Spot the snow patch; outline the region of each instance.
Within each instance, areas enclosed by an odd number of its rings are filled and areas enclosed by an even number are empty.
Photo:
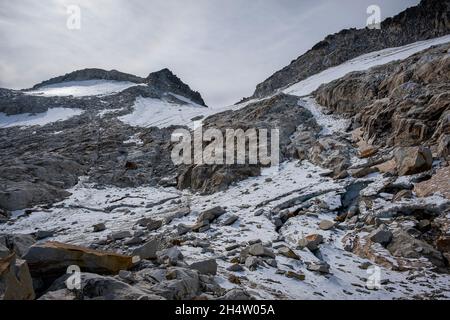
[[[52,108],[42,113],[33,114],[27,113],[23,114],[11,115],[9,116],[4,113],[0,113],[0,128],[6,128],[19,126],[20,127],[34,126],[36,125],[43,126],[50,123],[59,121],[63,121],[75,116],[82,114],[84,110],[73,108],[63,108],[59,107],[57,108]]]

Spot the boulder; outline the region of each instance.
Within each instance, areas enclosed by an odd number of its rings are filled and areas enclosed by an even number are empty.
[[[373,242],[378,243],[384,246],[386,246],[391,242],[393,235],[390,231],[382,227],[381,227],[376,230],[375,230],[369,235],[369,239]]]
[[[313,262],[307,263],[307,270],[311,271],[316,272],[327,274],[329,273],[330,268],[329,264],[323,261],[319,261],[321,262]]]
[[[326,220],[322,220],[319,224],[319,228],[326,231],[332,229],[335,225],[336,224],[332,221]]]
[[[431,150],[425,147],[401,147],[397,148],[394,154],[397,166],[397,171],[400,176],[416,174],[425,171],[430,170],[432,167],[433,159],[432,155]]]
[[[315,251],[319,249],[319,245],[323,243],[323,236],[319,234],[311,234],[299,240],[299,246],[302,248],[307,248],[311,251]]]
[[[286,257],[291,259],[300,260],[300,257],[291,249],[287,247],[283,247],[277,252],[280,254]]]
[[[143,227],[147,228],[148,231],[153,231],[158,229],[163,226],[163,221],[161,220],[156,220],[149,218],[143,218],[138,221],[138,225]]]
[[[258,257],[254,256],[248,256],[245,261],[245,265],[248,269],[252,271],[256,270],[259,265],[261,264],[261,260]]]
[[[33,287],[33,283],[27,263],[23,260],[17,259],[15,254],[12,254],[0,260],[0,300],[31,300],[35,299],[35,293]]]
[[[244,269],[241,265],[236,263],[237,264],[233,264],[227,268],[228,271],[237,272],[245,271],[244,270]]]
[[[142,259],[156,259],[157,257],[156,253],[159,250],[160,242],[158,239],[155,238],[150,240],[143,245],[133,250],[132,255],[134,256],[138,256]]]
[[[191,299],[195,297],[199,294],[200,290],[200,279],[198,273],[198,271],[179,267],[172,267],[167,270],[166,279],[151,287],[152,291],[159,295],[160,295],[167,299],[174,300],[182,300]]]
[[[106,228],[106,227],[104,223],[99,223],[94,225],[93,226],[93,231],[96,232],[101,232],[107,229]]]
[[[225,226],[228,226],[234,224],[238,219],[239,218],[235,215],[231,215],[229,216],[224,220],[222,224]]]
[[[248,249],[248,253],[253,256],[265,256],[273,258],[275,257],[275,254],[269,249],[265,247],[260,243],[258,243],[251,245]]]
[[[215,259],[211,259],[207,260],[193,263],[188,267],[190,268],[199,271],[200,274],[207,274],[216,275],[217,273],[217,263]]]
[[[216,219],[218,218],[226,212],[222,207],[218,206],[202,212],[199,216],[197,220],[198,223],[207,221],[207,222],[211,223],[212,222]]]
[[[160,264],[166,264],[170,266],[175,266],[177,265],[179,261],[183,259],[183,256],[181,252],[178,248],[179,247],[172,247],[156,252],[157,259]]]
[[[252,296],[244,290],[239,288],[234,288],[236,289],[232,289],[229,291],[224,295],[217,299],[220,300],[238,301],[253,300]]]
[[[115,274],[122,270],[127,270],[133,266],[132,257],[115,253],[90,249],[84,247],[56,242],[49,242],[32,246],[24,257],[28,264],[31,272],[35,276],[42,276],[46,277],[65,273],[68,267],[72,265],[77,265],[84,271],[102,274]]]
[[[450,167],[448,166],[438,169],[436,172],[429,180],[418,183],[414,186],[414,192],[420,197],[426,197],[434,194],[439,193],[448,199],[450,199]]]

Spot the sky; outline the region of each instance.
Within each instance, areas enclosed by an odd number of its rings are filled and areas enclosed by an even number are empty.
[[[287,65],[327,35],[349,27],[364,27],[368,18],[367,7],[374,4],[381,8],[382,19],[396,14],[411,6],[418,4],[419,0],[182,0],[20,0],[12,1],[0,0],[0,87],[19,89],[28,88],[41,81],[79,69],[90,68],[114,69],[144,77],[150,73],[168,67],[193,89],[199,91],[208,105],[212,107],[226,106],[252,94],[256,86],[276,71]],[[67,23],[70,16],[66,8],[71,5],[77,5],[80,9],[80,29],[67,28]]]

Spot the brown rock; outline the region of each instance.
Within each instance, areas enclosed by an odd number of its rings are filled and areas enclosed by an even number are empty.
[[[0,300],[33,300],[35,296],[32,279],[26,261],[22,260],[16,258],[15,254],[12,254],[3,259],[0,259]]]
[[[432,168],[432,164],[433,160],[431,150],[427,148],[423,147],[399,147],[395,152],[395,158],[397,165],[398,174],[401,176],[414,174],[429,170]]]
[[[103,251],[95,250],[79,246],[55,242],[49,242],[32,246],[24,257],[28,264],[32,274],[46,276],[62,274],[66,272],[68,266],[73,265],[79,266],[83,271],[102,274],[115,274],[122,270],[126,270],[133,266],[132,257],[124,255]]]
[[[431,179],[420,183],[416,184],[414,188],[415,193],[420,197],[426,197],[431,195],[435,193],[440,193],[449,200],[450,198],[450,167],[445,167],[440,169],[433,175]]]

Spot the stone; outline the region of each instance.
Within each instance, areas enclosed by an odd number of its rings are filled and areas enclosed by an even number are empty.
[[[434,194],[439,193],[446,198],[450,200],[450,167],[449,166],[438,169],[436,172],[429,180],[425,181],[415,184],[414,188],[414,192],[416,193],[418,197],[425,197],[430,196]]]
[[[369,239],[373,242],[378,243],[386,247],[392,240],[393,234],[388,230],[384,228],[381,227],[376,230],[374,230],[371,234],[370,232]]]
[[[321,273],[328,274],[329,272],[330,267],[328,263],[321,261],[319,262],[313,262],[307,263],[307,270]]]
[[[237,244],[233,244],[226,247],[225,248],[226,251],[231,251],[236,249],[240,247],[242,245],[235,243]]]
[[[32,245],[36,242],[33,236],[31,235],[21,234],[18,234],[14,235],[8,235],[7,237],[8,247],[20,257],[23,257],[27,252]]]
[[[397,148],[394,154],[397,166],[398,173],[400,176],[416,174],[425,171],[430,170],[432,167],[433,157],[430,149],[425,147],[401,147]]]
[[[177,227],[177,231],[178,235],[181,235],[179,236],[186,234],[191,231],[191,227],[188,226],[184,224],[178,224]]]
[[[285,276],[289,278],[295,279],[300,281],[304,281],[305,279],[305,275],[301,273],[299,273],[292,271],[288,271],[284,273]]]
[[[161,281],[156,285],[152,287],[152,291],[159,295],[160,295],[167,299],[176,300],[181,300],[192,299],[198,295],[201,289],[200,284],[200,279],[198,271],[179,267],[171,267],[167,269],[166,276],[166,280]]]
[[[33,286],[33,283],[27,263],[23,260],[17,259],[15,253],[1,259],[0,260],[0,300],[35,300],[35,294]]]
[[[399,201],[403,199],[408,199],[412,198],[413,195],[411,190],[410,190],[404,189],[406,190],[401,190],[395,194],[392,200],[394,202]]]
[[[160,264],[165,264],[171,266],[175,266],[177,265],[179,261],[183,259],[183,256],[181,252],[178,248],[178,247],[174,246],[174,247],[169,248],[159,251],[156,252],[157,259]]]
[[[114,241],[123,240],[123,239],[132,237],[132,234],[128,231],[120,231],[118,232],[113,232],[109,237]]]
[[[245,265],[249,270],[253,271],[257,269],[257,268],[260,264],[260,259],[255,256],[248,256],[245,261]]]
[[[224,295],[218,298],[218,300],[231,301],[240,301],[253,300],[252,296],[243,289],[237,288],[229,290],[225,295]]]
[[[211,259],[207,260],[193,263],[188,267],[190,268],[199,271],[200,274],[205,274],[216,275],[217,273],[217,263],[215,259]]]
[[[144,218],[142,219],[141,219],[137,222],[139,226],[141,226],[147,228],[148,231],[153,231],[158,229],[162,227],[163,223],[163,221],[161,220],[156,220],[149,218]]]
[[[318,234],[311,234],[299,240],[299,246],[302,248],[307,248],[311,251],[315,251],[319,249],[319,245],[323,243],[324,240],[322,235]]]
[[[231,215],[225,219],[222,224],[225,226],[228,226],[234,224],[238,219],[239,218],[235,215]]]
[[[133,264],[131,256],[123,255],[105,251],[95,250],[79,246],[55,242],[46,242],[48,243],[36,244],[32,246],[23,258],[27,261],[28,265],[33,276],[38,275],[46,277],[65,273],[68,267],[72,265],[77,265],[83,270],[90,272],[102,274],[115,274],[122,270],[126,270],[132,267]]]
[[[300,257],[291,249],[287,247],[281,247],[283,248],[279,249],[278,254],[280,254],[286,257],[291,259],[300,260]]]
[[[240,272],[244,271],[244,269],[241,265],[236,263],[237,264],[233,264],[226,269],[229,271],[236,272]]]
[[[374,173],[379,172],[379,169],[375,166],[371,167],[366,167],[359,169],[352,170],[350,173],[355,178],[362,178],[370,174]]]
[[[0,243],[0,259],[2,259],[10,255],[10,251],[4,244]]]
[[[104,223],[99,223],[94,225],[93,226],[93,231],[96,232],[101,232],[107,229],[106,228],[106,227]]]
[[[265,247],[260,243],[256,243],[256,244],[251,245],[248,250],[248,252],[250,255],[263,257],[264,256],[270,257],[273,258],[275,257],[275,254],[269,249]]]
[[[335,226],[335,222],[327,220],[323,220],[319,223],[319,227],[320,229],[325,231],[330,230]]]
[[[277,268],[278,265],[276,259],[265,259],[264,262],[265,260],[266,264],[274,268]]]
[[[148,241],[143,245],[133,250],[132,255],[134,256],[138,256],[142,259],[156,259],[157,257],[157,251],[159,250],[160,242],[157,238],[155,238]]]
[[[197,222],[202,222],[206,221],[210,223],[217,219],[218,218],[226,212],[222,207],[218,206],[202,212],[199,216],[197,220]]]
[[[260,209],[256,211],[255,210],[254,215],[255,217],[263,215],[265,211],[263,210],[265,209]]]
[[[54,231],[53,231],[40,230],[36,232],[35,236],[36,240],[42,240],[51,237],[53,237],[54,233]]]
[[[124,243],[124,245],[131,246],[137,245],[142,243],[143,241],[144,240],[140,237],[134,236],[128,240],[127,239]]]

